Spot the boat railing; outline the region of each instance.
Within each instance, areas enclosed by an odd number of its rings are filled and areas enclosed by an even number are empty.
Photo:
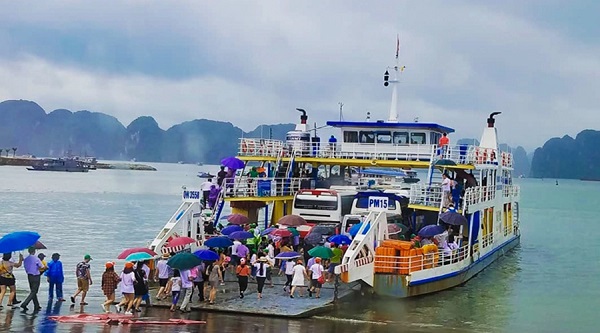
[[[475,164],[488,164],[497,165],[500,163],[503,167],[512,168],[513,166],[513,157],[512,153],[500,151],[501,150],[490,148],[485,148],[477,146],[469,146],[468,160]]]
[[[262,197],[285,196],[293,196],[298,190],[311,187],[311,178],[288,178],[256,177],[240,176],[233,180],[225,184],[226,188],[225,193],[226,198],[241,197]]]
[[[479,203],[485,201],[495,199],[496,194],[495,190],[496,190],[495,186],[474,186],[476,187],[471,187],[465,190],[464,198],[466,207],[471,205]]]
[[[443,193],[442,189],[441,184],[434,184],[430,185],[417,183],[411,185],[409,195],[409,203],[412,204],[419,205],[430,206],[438,208],[441,206]]]
[[[238,155],[241,156],[254,156],[277,157],[283,150],[284,142],[280,140],[267,139],[249,138],[241,138],[240,143]]]
[[[489,232],[488,234],[482,236],[481,240],[482,248],[485,248],[493,244],[494,240],[494,236],[493,232]]]
[[[435,252],[423,253],[419,253],[421,249],[414,249],[410,250],[413,255],[403,256],[386,256],[377,254],[375,257],[375,273],[408,274],[417,271],[425,270],[454,264],[462,261],[468,258],[468,245],[463,246],[455,249],[445,248]]]
[[[516,197],[520,195],[520,187],[517,185],[505,185],[503,189],[503,196],[506,197]]]

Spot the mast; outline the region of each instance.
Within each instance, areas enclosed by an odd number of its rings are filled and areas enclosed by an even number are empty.
[[[404,70],[405,66],[399,67],[399,38],[397,35],[397,44],[395,62],[396,60],[395,66],[391,68],[393,71],[393,77],[390,81],[389,77],[390,75],[388,69],[384,74],[384,86],[392,85],[392,98],[391,103],[388,120],[390,122],[398,122],[398,92],[397,92],[399,80],[399,74]]]

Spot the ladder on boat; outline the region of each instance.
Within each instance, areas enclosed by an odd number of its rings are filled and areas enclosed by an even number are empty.
[[[387,227],[387,216],[386,212],[370,212],[366,218],[343,256],[341,264],[335,267],[335,274],[340,274],[342,282],[349,283],[355,281],[361,280],[373,287],[375,270],[375,247],[379,245],[382,240],[389,238]]]

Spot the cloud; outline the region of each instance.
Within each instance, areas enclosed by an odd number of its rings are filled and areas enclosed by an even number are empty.
[[[594,111],[599,104],[600,46],[597,40],[574,33],[579,25],[590,25],[587,21],[568,18],[565,13],[576,14],[576,9],[567,10],[558,2],[551,2],[543,15],[530,5],[515,1],[484,5],[479,2],[411,2],[391,3],[383,1],[305,2],[205,2],[149,3],[140,1],[117,2],[113,5],[64,1],[47,3],[9,2],[0,17],[0,63],[0,99],[21,98],[35,100],[46,108],[90,109],[114,115],[126,124],[139,115],[153,115],[163,128],[188,119],[205,118],[229,121],[247,130],[259,124],[296,121],[295,107],[307,108],[310,119],[320,124],[338,117],[338,102],[343,102],[345,119],[363,119],[367,110],[377,119],[387,118],[391,90],[382,87],[382,74],[393,62],[396,32],[401,37],[401,63],[408,66],[402,77],[399,98],[401,120],[439,121],[458,130],[457,137],[479,137],[487,115],[496,109],[504,112],[497,122],[502,140],[531,149],[553,136],[572,135],[585,128],[599,128],[600,122]]]

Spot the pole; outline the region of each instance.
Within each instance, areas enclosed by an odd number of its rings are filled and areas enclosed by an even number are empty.
[[[337,103],[339,104],[339,120],[342,121],[343,121],[343,112],[342,114],[343,106],[344,104],[341,102]]]

